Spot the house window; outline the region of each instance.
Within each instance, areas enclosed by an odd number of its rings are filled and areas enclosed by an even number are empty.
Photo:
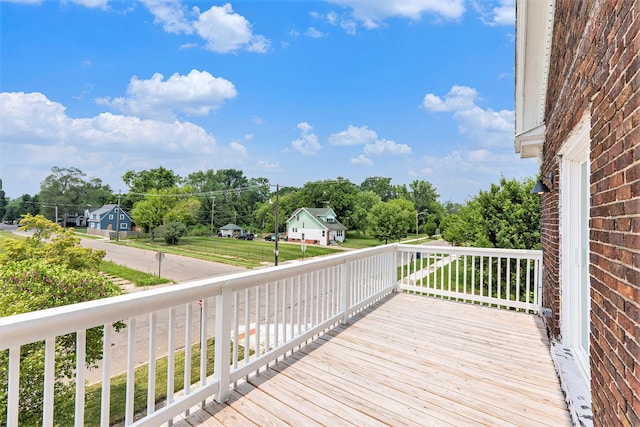
[[[322,237],[325,237],[326,232],[324,229],[322,232]]]
[[[124,220],[125,218],[124,214],[120,214],[120,220]]]
[[[109,214],[109,220],[113,220],[114,218],[113,214]]]
[[[126,229],[128,228],[128,224],[126,223],[121,223],[120,226],[121,229]]]

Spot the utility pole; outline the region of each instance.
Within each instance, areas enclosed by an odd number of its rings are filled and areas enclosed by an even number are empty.
[[[117,212],[116,221],[116,239],[117,243],[119,241],[120,221],[120,204],[121,194],[121,190],[119,190],[117,208],[116,214]]]
[[[278,217],[279,203],[279,186],[280,185],[276,184],[276,196],[275,219],[275,247],[274,251],[275,259],[275,266],[279,265],[278,264],[278,259],[279,253],[278,249],[279,231],[279,221]]]
[[[213,237],[214,233],[214,217],[215,199],[215,194],[214,196],[212,192],[212,198],[211,217],[211,237]]]

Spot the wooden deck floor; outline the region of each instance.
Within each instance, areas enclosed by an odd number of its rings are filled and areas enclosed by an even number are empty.
[[[513,426],[572,425],[551,359],[545,334],[540,321],[534,316],[405,294],[394,294],[356,317],[348,326],[338,328],[239,386],[226,404],[209,403],[204,409],[193,409],[189,417],[175,422],[179,426],[283,426],[377,426],[508,425]]]

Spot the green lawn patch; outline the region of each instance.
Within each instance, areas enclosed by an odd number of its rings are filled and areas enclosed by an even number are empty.
[[[120,244],[146,249],[165,252],[169,253],[250,268],[255,268],[274,262],[274,242],[267,242],[257,239],[251,241],[239,240],[231,238],[209,237],[183,237],[178,245],[168,245],[163,241],[158,239],[154,242],[144,239],[135,239],[121,240]],[[280,241],[278,245],[279,253],[279,262],[302,259],[301,244],[288,243]],[[319,256],[338,252],[341,250],[317,245],[306,245],[305,258]]]
[[[126,390],[126,373],[111,377],[110,402],[110,425],[124,421],[125,416]],[[100,415],[102,386],[100,382],[87,386],[85,400],[85,426],[100,426]],[[135,383],[134,412],[143,417],[146,412],[148,384],[148,363],[136,368],[134,376]],[[156,360],[156,378],[155,391],[156,403],[166,401],[167,389],[168,355]],[[184,349],[176,352],[174,368],[174,392],[184,389],[184,362],[185,354]],[[68,421],[73,421],[73,399],[68,399],[68,402],[56,404],[56,424],[63,425]],[[191,370],[191,385],[200,381],[200,344],[196,343],[192,345]],[[207,343],[207,376],[213,375],[215,338],[208,338]],[[240,361],[244,356],[244,348],[239,346],[238,351]]]
[[[108,261],[102,260],[100,266],[100,271],[129,281],[140,287],[151,286],[167,283],[171,283],[172,281],[166,278],[160,278],[155,275],[139,271]]]

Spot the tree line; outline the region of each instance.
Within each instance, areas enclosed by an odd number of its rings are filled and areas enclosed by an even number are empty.
[[[183,235],[213,235],[220,227],[230,223],[255,232],[273,232],[275,228],[275,185],[265,178],[248,178],[242,170],[228,169],[197,171],[183,177],[164,167],[139,171],[129,170],[121,177],[127,188],[126,192],[116,193],[99,178],[89,178],[78,168],[63,168],[55,166],[41,184],[39,193],[9,200],[5,197],[0,179],[0,219],[15,221],[25,214],[41,214],[52,220],[64,223],[65,219],[108,203],[118,204],[131,215],[135,225],[152,237],[161,236],[174,243]],[[356,185],[344,177],[305,183],[302,187],[280,186],[278,191],[279,233],[286,230],[286,220],[299,207],[331,207],[350,233],[368,234],[384,242],[397,241],[414,233],[433,235],[439,230],[445,239],[457,245],[520,248],[539,248],[539,199],[529,193],[534,184],[534,177],[521,181],[503,178],[464,204],[440,201],[440,196],[432,184],[422,180],[415,180],[409,184],[393,184],[390,177],[373,176]]]

